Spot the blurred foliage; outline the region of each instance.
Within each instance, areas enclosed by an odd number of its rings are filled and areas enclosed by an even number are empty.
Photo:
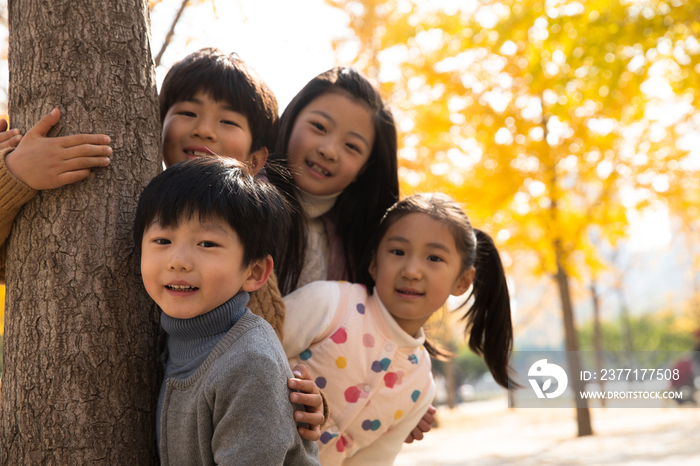
[[[469,382],[473,382],[478,380],[489,371],[483,359],[475,355],[466,347],[461,347],[458,352],[455,362],[456,374],[457,379],[460,383]]]
[[[589,239],[588,228],[596,226],[600,236],[613,245],[626,234],[627,208],[643,209],[659,199],[688,215],[698,216],[697,172],[686,158],[693,134],[700,126],[698,111],[700,104],[700,45],[696,38],[700,30],[700,4],[689,1],[632,1],[488,0],[471,2],[399,0],[326,0],[347,13],[354,36],[336,43],[336,48],[356,46],[355,65],[377,79],[396,112],[401,129],[401,179],[404,194],[419,191],[445,191],[464,203],[475,223],[496,234],[497,242],[508,250],[527,250],[539,256],[538,272],[555,274],[557,254],[567,273],[580,278],[585,270],[604,267]]]
[[[474,384],[485,374],[489,372],[488,368],[482,358],[473,353],[465,346],[461,346],[453,359],[454,365],[456,385],[458,386],[465,383],[469,383]],[[445,375],[445,362],[433,359],[433,368],[434,372]]]
[[[454,366],[456,387],[467,382],[473,383],[489,370],[483,359],[472,352],[467,345],[465,338],[463,316],[466,311],[466,307],[460,309],[449,311],[447,306],[443,306],[440,310],[433,314],[424,327],[425,333],[430,343],[439,348],[443,353],[451,355]],[[434,372],[445,375],[445,358],[433,358],[433,368]]]
[[[669,309],[652,314],[637,315],[629,317],[633,347],[637,351],[692,351],[694,343],[693,333],[695,325],[683,319],[679,319],[674,311]],[[604,351],[626,351],[624,344],[624,322],[620,319],[615,320],[602,320],[600,324],[601,332],[601,342]],[[580,351],[593,351],[593,321],[589,320],[578,327]]]
[[[532,272],[557,277],[564,316],[573,317],[567,304],[569,276],[580,282],[609,268],[596,245],[604,242],[614,248],[627,236],[628,212],[666,205],[691,238],[700,238],[700,162],[689,153],[700,141],[700,2],[685,0],[462,0],[325,0],[347,14],[352,34],[333,43],[338,52],[354,54],[354,65],[376,80],[395,112],[400,131],[400,172],[402,193],[439,191],[448,193],[463,204],[473,223],[493,235],[508,268],[521,255],[535,256]],[[635,318],[631,328],[636,342],[643,348],[683,347],[687,342],[681,331],[674,333],[672,315],[657,322],[650,317]],[[607,328],[606,335],[621,344],[622,334]],[[591,335],[581,335],[582,348],[590,347]],[[568,347],[576,349],[574,335],[566,335]],[[694,277],[700,269],[700,254],[696,254]],[[442,320],[446,335],[451,323]]]

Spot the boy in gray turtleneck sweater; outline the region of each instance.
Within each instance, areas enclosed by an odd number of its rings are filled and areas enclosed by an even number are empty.
[[[264,284],[272,270],[274,256],[284,240],[290,219],[283,199],[270,184],[249,176],[241,164],[232,159],[200,158],[175,165],[153,179],[142,194],[137,211],[134,232],[137,247],[141,252],[141,270],[146,290],[162,310],[161,324],[168,335],[164,378],[158,401],[157,431],[161,464],[319,465],[316,443],[299,438],[293,416],[295,407],[290,403],[286,380],[292,376],[285,354],[273,329],[266,321],[247,310],[248,294]]]

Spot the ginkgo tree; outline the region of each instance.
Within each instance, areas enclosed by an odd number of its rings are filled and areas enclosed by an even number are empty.
[[[347,13],[352,36],[338,41],[336,47],[343,53],[354,50],[355,65],[379,81],[398,116],[402,132],[400,156],[403,193],[443,190],[464,203],[473,222],[496,234],[498,245],[510,251],[528,251],[538,256],[538,271],[551,275],[559,289],[570,368],[574,374],[579,366],[576,336],[569,281],[581,275],[591,265],[602,267],[588,230],[595,225],[599,236],[613,244],[625,234],[627,209],[644,208],[657,199],[673,200],[672,205],[685,205],[685,190],[670,188],[674,181],[697,176],[688,162],[687,144],[697,127],[700,96],[692,90],[698,87],[698,5],[688,1],[636,1],[488,0],[467,2],[400,0],[326,0]],[[592,433],[587,406],[577,409],[579,436]]]

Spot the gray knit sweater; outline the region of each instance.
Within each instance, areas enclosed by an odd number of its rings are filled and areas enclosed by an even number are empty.
[[[164,380],[160,413],[160,432],[159,447],[162,465],[319,465],[316,443],[303,440],[298,435],[293,417],[294,410],[304,408],[290,404],[287,381],[292,375],[285,354],[273,329],[266,321],[247,310],[238,318],[241,302],[244,307],[248,297],[239,295],[215,310],[193,319],[176,319],[172,322],[162,322],[169,332],[168,353],[169,372],[175,376]],[[227,325],[231,328],[222,336],[220,330],[221,325]],[[180,369],[173,371],[173,359]],[[218,340],[213,349],[209,343],[213,340]],[[203,353],[208,355],[201,361]]]

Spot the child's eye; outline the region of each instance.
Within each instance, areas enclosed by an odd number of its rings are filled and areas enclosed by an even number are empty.
[[[325,128],[322,124],[315,122],[311,122],[312,127],[313,126],[320,131],[325,132]]]
[[[390,252],[390,254],[398,256],[402,256],[405,254],[403,250],[399,249],[392,249],[388,252]]]
[[[171,244],[171,241],[167,239],[163,238],[158,238],[153,240],[154,243],[160,245],[164,245]]]
[[[441,262],[444,260],[440,257],[435,255],[430,255],[429,257],[428,255],[428,260],[432,262]]]
[[[177,113],[180,115],[190,117],[196,117],[196,115],[194,112],[188,111],[181,111]]]
[[[222,123],[226,125],[237,126],[235,127],[240,127],[240,125],[233,121],[229,120],[223,120]]]
[[[358,153],[361,153],[361,151],[359,147],[351,143],[349,143],[345,145],[350,149]]]
[[[216,247],[219,245],[215,243],[210,241],[203,241],[199,243],[199,245],[205,248],[211,248]]]

